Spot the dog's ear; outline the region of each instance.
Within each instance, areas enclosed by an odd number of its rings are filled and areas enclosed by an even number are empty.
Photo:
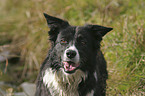
[[[48,26],[50,29],[49,33],[48,33],[50,37],[48,38],[52,41],[55,41],[60,30],[63,29],[69,25],[70,24],[66,21],[55,17],[49,15],[45,13],[44,14],[44,15],[47,21]]]
[[[44,15],[47,21],[48,27],[53,28],[60,28],[68,26],[70,24],[66,21],[55,17],[49,15],[45,13],[44,14]]]
[[[96,42],[96,44],[94,46],[95,50],[96,48],[100,48],[100,42],[102,41],[102,37],[107,34],[107,33],[113,29],[113,28],[101,26],[99,25],[85,25],[85,29],[86,27],[88,31],[89,29],[89,33],[90,31],[91,33],[94,38],[94,42]]]
[[[84,26],[88,26],[86,27],[93,31],[94,34],[97,35],[101,35],[102,37],[107,34],[107,33],[113,29],[113,28],[101,26],[99,25],[86,25]]]

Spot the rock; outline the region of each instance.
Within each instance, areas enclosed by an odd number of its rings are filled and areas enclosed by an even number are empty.
[[[30,87],[27,89],[30,90],[29,88],[32,88],[33,90],[33,84],[25,83],[22,84],[22,85],[24,88],[27,92],[28,93],[24,92],[15,92],[16,90],[16,88],[14,88],[14,85],[9,84],[2,81],[0,81],[0,96],[35,96],[33,94],[35,93],[29,92],[25,89],[25,88]],[[28,86],[29,85],[31,86]]]
[[[2,81],[0,81],[0,96],[10,96],[10,94],[12,94],[13,89],[11,85],[7,84]]]
[[[14,93],[14,96],[28,96],[23,92],[17,92],[19,93]]]
[[[2,62],[6,60],[6,58],[9,59],[10,57],[10,51],[2,51],[4,52],[0,52],[0,62]]]
[[[36,89],[36,85],[32,83],[25,82],[20,85],[20,86],[26,94],[28,96],[34,96],[35,94]]]
[[[0,81],[0,85],[4,84],[4,82],[2,81]]]

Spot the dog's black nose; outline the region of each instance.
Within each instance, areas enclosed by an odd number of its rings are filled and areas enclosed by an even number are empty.
[[[75,57],[76,55],[76,51],[72,50],[67,50],[66,54],[69,59],[70,57],[70,59]]]

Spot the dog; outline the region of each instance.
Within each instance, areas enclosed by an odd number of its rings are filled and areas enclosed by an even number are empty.
[[[46,57],[46,58],[41,66],[39,75],[38,76],[36,90],[35,96],[105,96],[106,92],[106,81],[108,77],[108,75],[106,67],[106,62],[102,53],[100,49],[100,42],[102,41],[102,37],[107,33],[113,29],[113,28],[96,25],[87,24],[83,26],[72,26],[66,21],[49,15],[45,13],[44,13],[48,26],[51,30],[47,33],[49,34],[49,39],[51,43],[51,47]]]

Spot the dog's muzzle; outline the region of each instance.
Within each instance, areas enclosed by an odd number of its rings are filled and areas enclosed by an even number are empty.
[[[79,60],[80,59],[78,51],[75,46],[73,46],[69,47],[69,48],[65,50],[62,62],[63,64],[64,71],[67,73],[74,73],[76,69],[77,70],[79,66],[80,65]]]

